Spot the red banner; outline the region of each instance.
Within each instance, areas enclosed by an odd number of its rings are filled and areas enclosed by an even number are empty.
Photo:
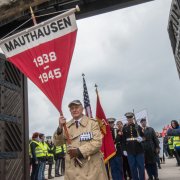
[[[104,160],[106,164],[110,158],[114,156],[116,152],[112,136],[109,124],[107,120],[104,112],[100,103],[100,101],[99,96],[97,91],[97,97],[96,114],[96,119],[98,120],[101,131],[103,135],[102,144],[101,150],[104,155]]]
[[[61,106],[68,73],[75,44],[76,39],[77,27],[74,13],[75,11],[74,9],[50,19],[40,24],[34,26],[28,29],[3,40],[0,42],[0,46],[8,59],[11,62],[40,88],[60,112],[61,110]]]

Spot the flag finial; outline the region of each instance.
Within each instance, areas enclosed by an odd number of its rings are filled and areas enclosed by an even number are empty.
[[[98,85],[96,83],[94,87],[95,87],[96,94],[98,92],[97,87],[98,89]]]
[[[82,74],[83,78],[85,75],[83,72]]]

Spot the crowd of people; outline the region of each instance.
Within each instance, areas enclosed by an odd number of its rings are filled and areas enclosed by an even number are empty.
[[[144,180],[145,178],[145,168],[148,175],[148,180],[159,180],[158,176],[157,159],[159,159],[159,154],[160,148],[158,139],[155,132],[153,128],[147,126],[146,118],[142,118],[140,121],[141,126],[134,122],[134,113],[129,112],[125,114],[127,122],[124,126],[121,121],[117,121],[117,129],[114,128],[114,124],[115,120],[114,118],[109,118],[109,123],[111,127],[111,130],[116,147],[117,152],[116,155],[113,159],[110,159],[110,164],[119,168],[119,171],[114,171],[111,168],[112,179],[123,180],[123,179]],[[123,166],[118,166],[115,160],[113,160],[117,158],[116,156],[119,156],[122,162]],[[122,172],[118,174],[117,172]],[[117,132],[117,135],[114,134]]]
[[[36,132],[34,133],[33,133],[31,141],[30,139],[29,148],[30,166],[30,170],[31,180],[45,180],[45,168],[47,164],[48,166],[48,179],[52,179],[54,178],[52,175],[52,167],[54,163],[55,165],[55,177],[59,177],[64,175],[65,167],[65,156],[67,149],[66,144],[63,142],[52,142],[52,140],[49,140],[45,141],[45,137],[44,134]]]
[[[102,145],[102,140],[103,136],[100,130],[99,125],[97,120],[88,117],[83,114],[83,108],[82,104],[78,99],[70,102],[68,107],[72,116],[71,120],[67,122],[64,116],[60,116],[59,121],[59,125],[53,136],[53,141],[44,142],[44,134],[38,133],[34,133],[30,142],[30,154],[32,170],[31,171],[31,180],[45,180],[44,174],[45,166],[48,162],[48,179],[52,179],[52,166],[55,160],[55,176],[58,177],[65,174],[64,180],[110,180],[108,179],[117,180],[159,180],[158,173],[158,169],[161,169],[161,163],[165,163],[165,156],[169,158],[175,157],[177,161],[177,166],[180,166],[180,126],[176,120],[171,121],[171,127],[167,132],[167,133],[163,138],[161,133],[157,133],[152,127],[147,126],[146,118],[142,118],[139,125],[136,120],[134,113],[128,111],[125,115],[127,119],[127,123],[123,124],[119,119],[117,122],[115,118],[108,118],[112,136],[116,150],[116,154],[105,164],[103,160],[103,155],[100,150]]]

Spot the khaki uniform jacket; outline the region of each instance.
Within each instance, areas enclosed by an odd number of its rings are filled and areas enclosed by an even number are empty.
[[[83,164],[81,168],[77,165],[75,168],[74,161],[74,160],[70,158],[69,154],[66,154],[65,161],[65,175],[64,179],[67,180],[108,180],[102,154],[100,150],[102,143],[102,135],[99,128],[98,122],[85,116],[81,119],[79,127],[77,129],[73,119],[71,120],[67,123],[67,127],[72,145],[72,147],[79,148],[80,152],[82,153],[83,157],[81,160]],[[85,134],[82,133],[92,133],[92,137],[91,139],[83,138],[81,137]],[[59,138],[62,139],[62,135],[59,135]],[[56,140],[58,139],[58,135],[56,135]],[[64,138],[66,139],[65,135]]]

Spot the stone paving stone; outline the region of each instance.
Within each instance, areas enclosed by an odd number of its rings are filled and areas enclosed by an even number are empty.
[[[158,170],[159,174],[159,179],[162,180],[180,180],[180,167],[178,167],[176,166],[176,162],[175,158],[171,159],[166,159],[166,160],[165,164],[161,164],[162,169],[160,169]],[[62,177],[57,177],[52,180],[64,180],[64,179],[63,175]],[[47,178],[47,169],[45,174],[46,176]],[[54,168],[53,170],[53,177],[54,175]],[[146,175],[146,180],[148,179]]]

